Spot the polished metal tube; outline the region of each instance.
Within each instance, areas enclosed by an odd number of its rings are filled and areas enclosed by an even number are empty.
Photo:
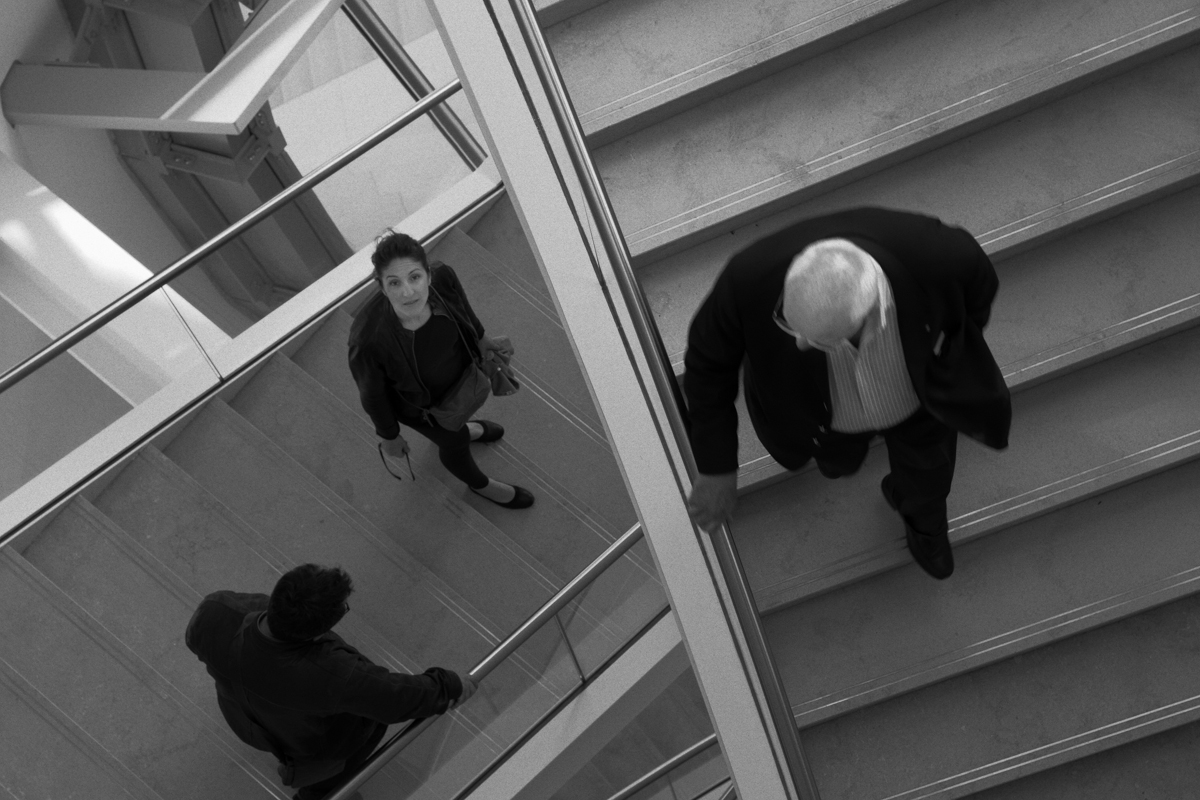
[[[701,752],[717,744],[717,735],[713,733],[699,741],[636,780],[609,798],[609,800],[626,800],[686,762]]]
[[[414,99],[420,99],[431,93],[434,88],[414,60],[410,57],[394,34],[383,21],[367,0],[345,0],[342,10],[347,16],[383,62],[392,72]],[[474,171],[487,159],[487,153],[479,144],[452,109],[440,106],[430,111],[430,118],[463,161]]]
[[[562,80],[528,0],[509,0],[570,156],[605,249],[630,312],[633,324],[690,479],[698,473],[678,399],[679,390],[646,299],[638,283],[619,225],[587,149],[586,142]],[[758,610],[727,525],[722,525],[711,538],[748,651],[792,781],[802,800],[818,800],[815,782],[803,751],[795,721],[783,685],[767,645]]]
[[[640,524],[636,524],[614,542],[599,556],[555,594],[468,673],[472,679],[481,680],[521,647],[538,630],[571,602],[598,577],[642,539],[643,533]],[[432,717],[414,721],[393,736],[390,742],[382,749],[344,786],[325,800],[345,800],[396,755],[406,747],[437,718]]]
[[[363,154],[447,99],[463,87],[457,79],[423,99],[410,109],[377,131],[300,179],[202,245],[76,325],[43,349],[0,375],[0,393],[8,389],[166,284],[230,241],[303,193],[311,189]]]

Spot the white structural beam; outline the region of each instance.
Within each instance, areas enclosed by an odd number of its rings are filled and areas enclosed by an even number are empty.
[[[529,67],[529,56],[506,0],[429,0],[429,4],[515,205],[527,238],[550,288],[618,458],[627,488],[637,507],[713,723],[741,797],[770,800],[796,797],[786,765],[781,763],[760,690],[753,675],[720,572],[687,515],[683,494],[691,488],[675,467],[680,463],[661,403],[649,380],[648,364],[632,333],[634,329],[618,291],[616,277],[593,232],[594,227],[539,81]]]
[[[10,124],[35,124],[90,128],[235,135],[244,129],[344,0],[269,0],[221,62],[209,73],[116,69],[65,64],[30,65],[14,63],[0,88],[0,103]]]

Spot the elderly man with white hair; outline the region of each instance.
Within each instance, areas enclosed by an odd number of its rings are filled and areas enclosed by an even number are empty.
[[[959,431],[997,450],[1007,446],[1012,409],[1008,389],[982,335],[999,282],[990,260],[970,234],[926,215],[876,208],[861,208],[803,221],[751,245],[730,259],[691,324],[685,361],[684,388],[689,407],[690,438],[700,472],[688,504],[694,520],[706,529],[731,519],[736,500],[738,375],[741,371],[748,412],[758,438],[781,466],[794,471],[813,458],[824,477],[837,478],[855,474],[865,459],[871,438],[883,436],[891,470],[880,485],[885,501],[902,517],[908,546],[916,562],[934,578],[947,578],[955,568],[948,535],[946,499],[951,489]]]

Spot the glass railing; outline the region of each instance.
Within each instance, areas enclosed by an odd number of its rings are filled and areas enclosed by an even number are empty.
[[[716,734],[710,734],[636,779],[611,796],[607,800],[665,800],[671,798],[682,800],[723,800],[733,787],[727,766],[718,745]]]
[[[401,798],[413,796],[450,799],[465,797],[546,720],[574,697],[610,662],[668,610],[666,598],[650,564],[640,525],[633,527],[574,578],[468,673],[481,684],[477,694],[462,708],[439,717],[412,722],[398,729],[354,778],[326,800],[345,800],[359,791],[364,798]]]
[[[8,497],[178,380],[198,385],[229,379],[217,352],[343,263],[385,229],[436,201],[487,159],[470,130],[477,127],[462,96],[436,32],[424,36],[421,62],[451,77],[437,90],[365,0],[348,0],[305,51],[246,130],[244,152],[232,158],[208,153],[199,139],[176,136],[159,156],[175,165],[172,197],[157,200],[189,208],[194,225],[180,234],[195,241],[194,249],[154,275],[72,208],[15,167],[3,177],[10,196],[1,203],[0,243],[16,252],[23,268],[6,279],[5,298],[22,313],[4,315],[0,389],[0,446],[7,455],[0,477],[0,499]],[[361,38],[362,64],[328,66],[344,52],[347,35]],[[135,159],[130,174],[147,186],[142,166]],[[12,536],[11,530],[0,532],[0,544]]]

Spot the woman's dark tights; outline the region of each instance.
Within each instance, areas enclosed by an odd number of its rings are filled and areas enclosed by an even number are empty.
[[[398,419],[402,425],[412,429],[432,442],[438,447],[440,460],[449,472],[473,489],[482,489],[488,485],[490,479],[478,468],[470,449],[470,432],[466,425],[456,431],[450,431],[443,428],[434,421],[433,425],[428,425],[422,418],[402,416]]]

